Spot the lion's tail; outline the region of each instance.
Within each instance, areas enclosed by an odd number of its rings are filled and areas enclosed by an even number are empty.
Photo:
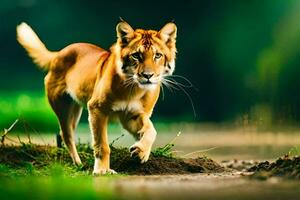
[[[35,33],[30,26],[23,22],[19,25],[17,27],[17,39],[20,44],[25,48],[29,55],[33,60],[41,69],[45,70],[49,70],[51,62],[56,56],[58,52],[53,52],[49,51]]]

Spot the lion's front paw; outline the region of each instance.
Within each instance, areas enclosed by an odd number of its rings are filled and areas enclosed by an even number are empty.
[[[99,168],[101,169],[94,169],[93,171],[93,175],[96,176],[110,174],[117,174],[117,172],[111,169],[107,169],[103,168],[104,169]]]
[[[151,147],[152,146],[148,147],[144,145],[140,142],[136,142],[135,144],[131,146],[129,150],[130,150],[131,156],[135,156],[136,154],[140,159],[142,164],[143,163],[144,163],[148,161],[151,151]]]

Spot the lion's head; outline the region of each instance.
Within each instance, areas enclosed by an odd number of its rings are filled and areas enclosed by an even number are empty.
[[[176,46],[176,39],[177,29],[175,23],[168,23],[159,31],[138,29],[134,30],[127,22],[123,21],[116,26],[117,35],[118,39],[114,49],[114,51],[117,56],[118,73],[125,77],[128,82],[138,84],[140,88],[150,89],[154,86],[160,83],[163,77],[172,74],[175,68]]]

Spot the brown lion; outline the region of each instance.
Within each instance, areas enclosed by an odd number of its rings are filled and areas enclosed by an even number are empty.
[[[60,127],[60,134],[69,151],[74,163],[80,165],[81,161],[76,149],[73,134],[81,115],[82,107],[87,107],[89,115],[89,123],[93,138],[93,147],[95,160],[93,174],[116,173],[110,167],[110,150],[107,135],[107,126],[110,117],[117,116],[124,128],[132,134],[138,141],[130,147],[131,155],[138,155],[142,163],[148,160],[152,145],[156,137],[156,131],[150,119],[154,107],[158,99],[163,78],[173,73],[175,67],[176,45],[176,37],[177,29],[175,23],[168,23],[159,31],[139,29],[134,30],[128,23],[122,21],[116,26],[117,42],[107,51],[97,46],[86,43],[75,43],[68,46],[59,51],[53,52],[49,51],[30,27],[25,23],[21,23],[17,28],[17,41],[25,48],[29,55],[40,68],[48,72],[44,80],[46,93],[50,104],[58,119]]]

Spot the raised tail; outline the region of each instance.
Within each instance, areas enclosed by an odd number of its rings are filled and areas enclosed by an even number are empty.
[[[52,52],[48,50],[35,33],[30,26],[23,22],[21,24],[17,26],[17,39],[20,44],[25,48],[29,55],[33,60],[40,68],[44,70],[48,70],[51,66],[51,61],[56,57],[57,53],[58,52]]]

